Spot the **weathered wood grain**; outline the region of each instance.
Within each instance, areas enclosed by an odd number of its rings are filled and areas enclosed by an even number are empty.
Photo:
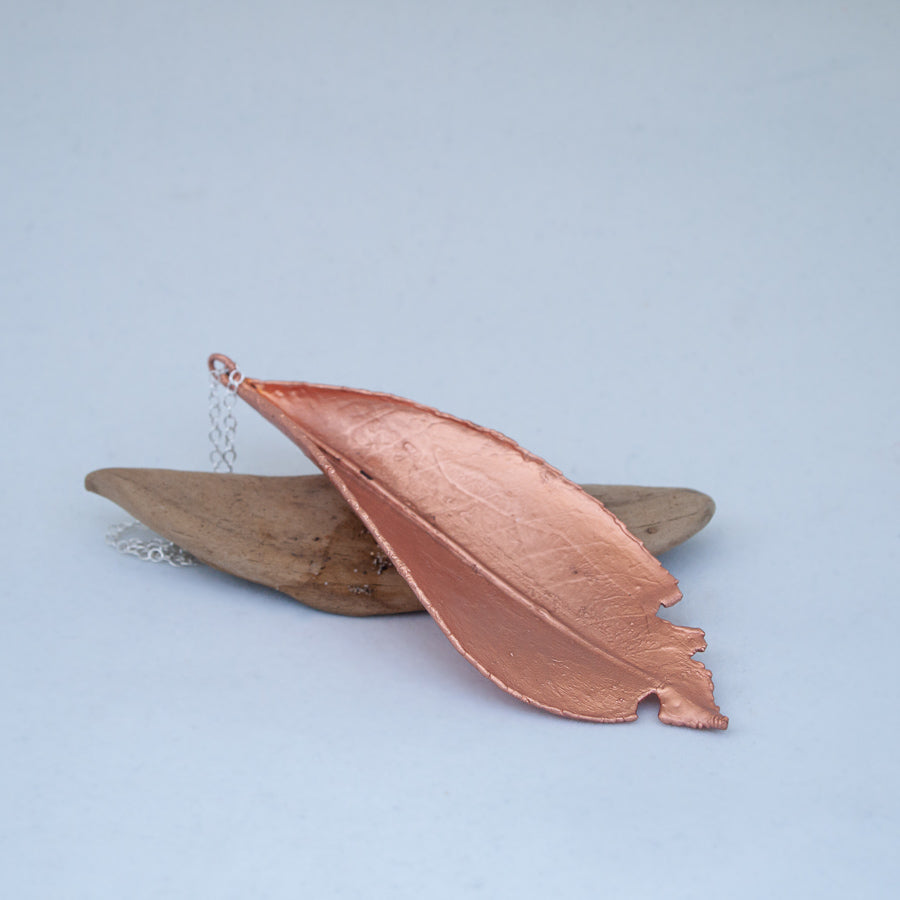
[[[324,476],[262,476],[202,473],[157,469],[111,468],[89,473],[84,487],[113,501],[151,529],[187,550],[207,565],[280,591],[312,607],[338,614],[360,616],[419,611],[421,606],[354,513]],[[585,490],[602,501],[656,556],[686,540],[707,524],[716,509],[711,497],[692,489],[627,486],[583,485]]]

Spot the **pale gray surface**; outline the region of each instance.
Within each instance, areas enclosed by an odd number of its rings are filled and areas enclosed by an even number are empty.
[[[900,8],[894,3],[246,3],[19,3],[0,13],[0,262],[4,398],[0,770],[0,871],[4,896],[20,898],[317,898],[886,896],[897,877],[898,408]],[[102,541],[118,510],[80,488],[86,471],[107,465],[205,467],[205,356],[213,349],[234,355],[250,374],[390,390],[503,430],[578,480],[695,486],[715,496],[720,511],[706,532],[666,558],[686,594],[670,618],[703,628],[728,733],[712,735],[659,725],[651,703],[634,726],[596,726],[559,719],[520,705],[477,675],[425,616],[359,622],[326,616],[208,570],[174,571],[115,556]],[[298,450],[244,407],[239,428],[240,471],[311,472]]]

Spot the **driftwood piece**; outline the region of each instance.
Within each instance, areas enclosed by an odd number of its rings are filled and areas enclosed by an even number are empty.
[[[217,569],[276,589],[312,607],[337,614],[361,616],[418,611],[423,608],[346,502],[323,476],[260,476],[187,472],[161,469],[110,468],[89,473],[84,487],[113,501],[151,529],[189,551],[201,561]],[[584,485],[585,490],[603,502],[656,556],[688,539],[706,525],[714,513],[715,505],[709,496],[691,489],[624,486]]]

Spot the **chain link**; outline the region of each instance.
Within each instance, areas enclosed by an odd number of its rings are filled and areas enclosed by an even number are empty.
[[[237,366],[229,370],[222,361],[216,360],[210,369],[209,408],[210,431],[208,436],[212,447],[209,456],[213,472],[233,472],[236,459],[235,438],[237,423],[234,413],[234,408],[238,389],[244,378]],[[180,546],[156,534],[136,520],[109,527],[106,536],[106,543],[121,553],[135,556],[145,561],[168,564],[177,567],[199,565],[199,560]],[[223,384],[221,379],[223,375],[227,376],[227,384]]]

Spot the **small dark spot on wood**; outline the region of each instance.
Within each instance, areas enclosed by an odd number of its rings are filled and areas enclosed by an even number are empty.
[[[392,564],[390,560],[385,554],[380,551],[372,551],[371,555],[374,561],[376,573],[380,575],[386,570],[392,567]]]
[[[313,538],[313,541],[316,542],[320,540],[320,538],[321,537],[317,536]]]
[[[364,470],[360,469],[360,474],[364,477],[369,480],[374,480],[373,477]]]
[[[648,526],[646,529],[646,533],[649,534],[655,534],[658,530],[657,526]]]

